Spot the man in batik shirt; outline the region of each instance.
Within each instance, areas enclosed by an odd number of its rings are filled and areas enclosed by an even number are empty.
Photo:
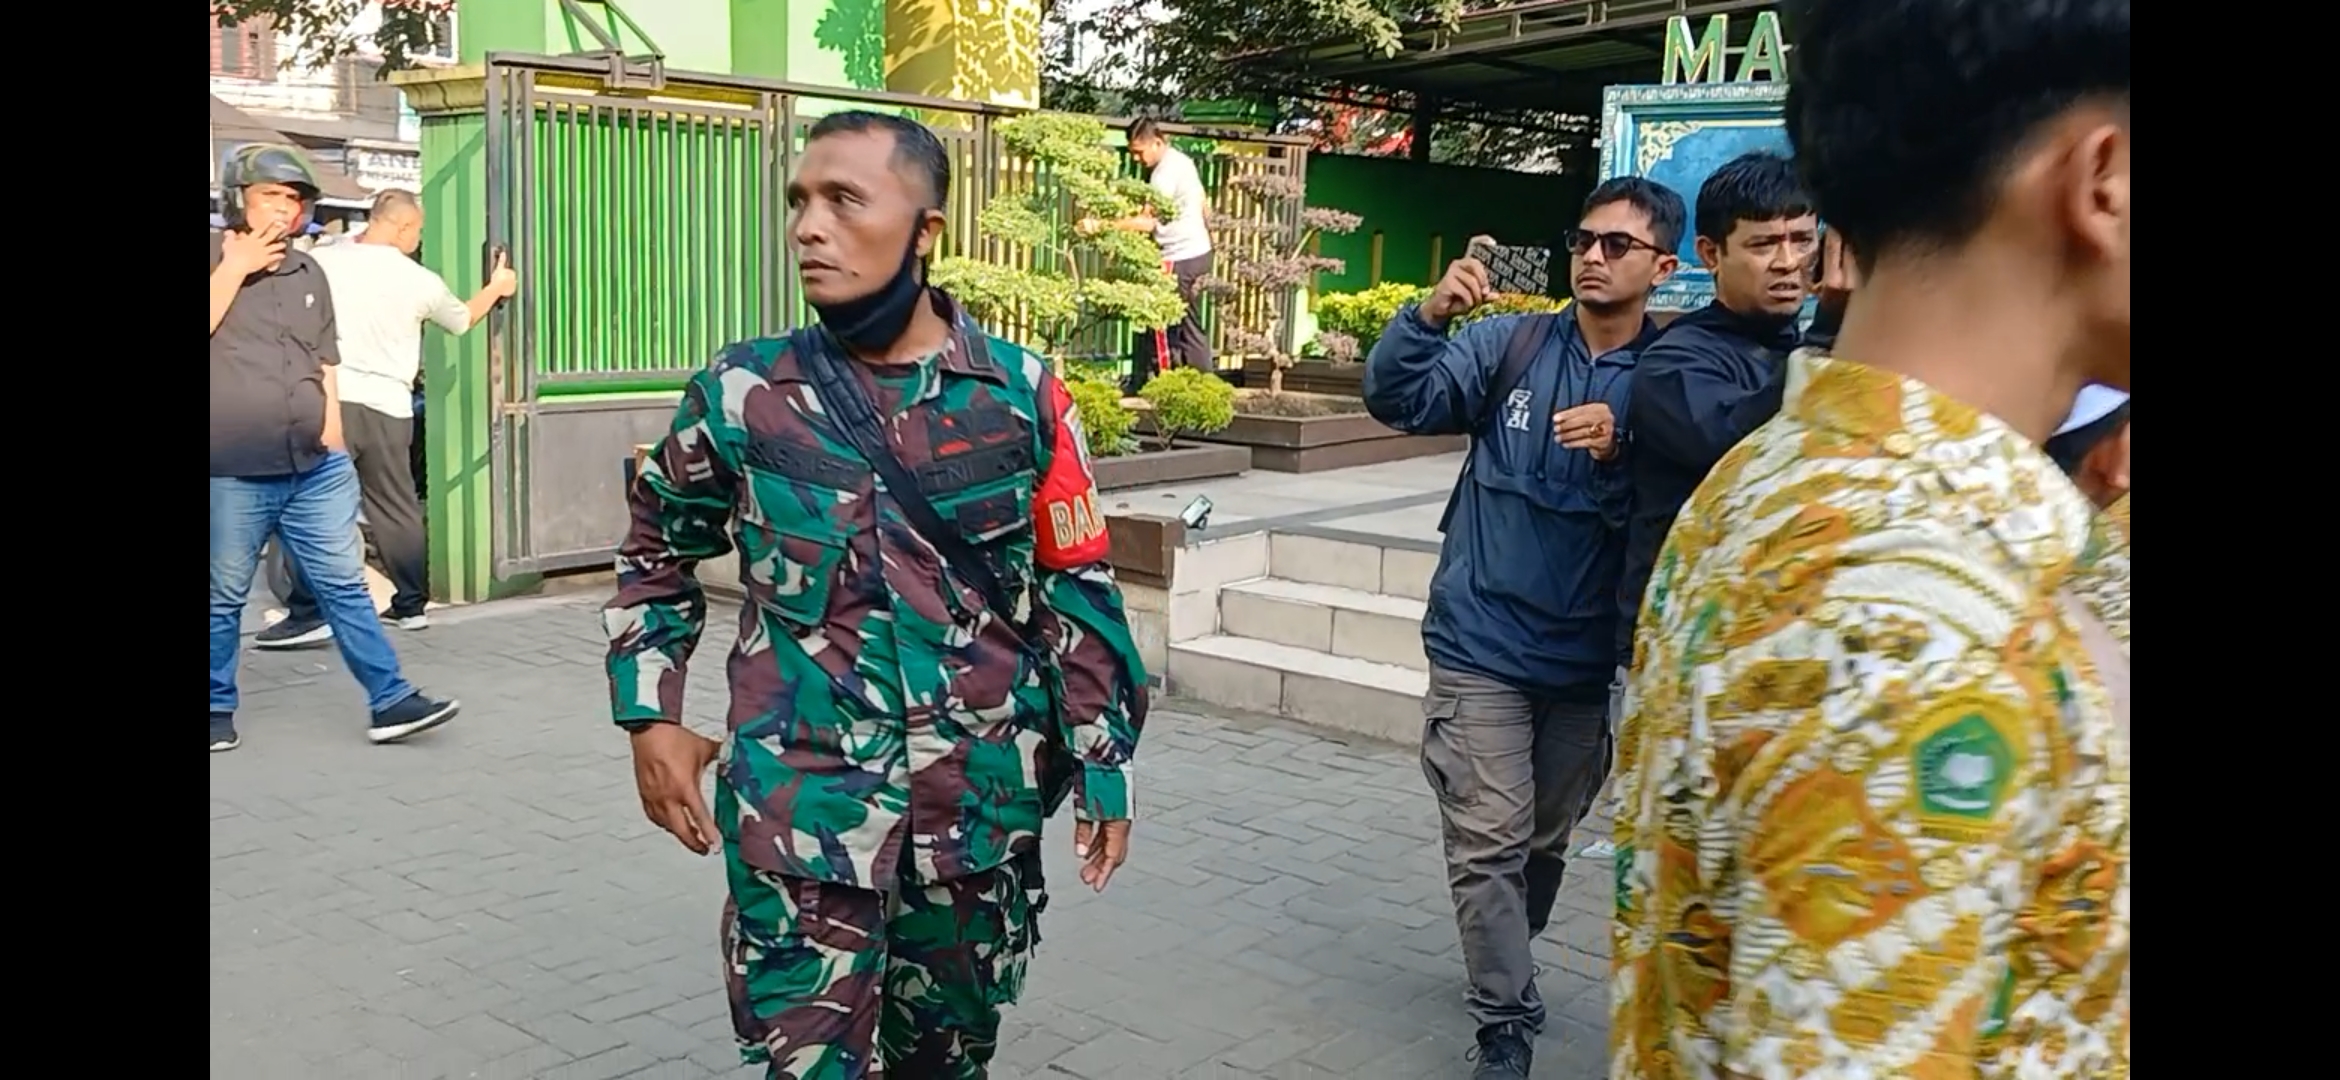
[[[1822,216],[1854,253],[1861,277],[1832,356],[1793,356],[1780,414],[1725,455],[1673,525],[1647,595],[1621,738],[1610,1077],[1614,1079],[2116,1077],[2128,1074],[2128,764],[2105,674],[2123,658],[2085,644],[2068,587],[2096,509],[2040,448],[2086,383],[2129,387],[2129,6],[2125,1],[1810,0],[1786,5],[1792,37],[1787,130]]]

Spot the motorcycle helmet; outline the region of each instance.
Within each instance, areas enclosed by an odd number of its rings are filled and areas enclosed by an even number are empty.
[[[253,143],[237,147],[222,165],[220,177],[222,215],[228,228],[239,230],[247,228],[244,192],[251,184],[278,183],[292,187],[299,192],[303,202],[303,212],[292,228],[295,236],[307,229],[322,187],[306,156],[291,146],[281,144]]]

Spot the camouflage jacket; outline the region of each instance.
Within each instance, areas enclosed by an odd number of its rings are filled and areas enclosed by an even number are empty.
[[[1146,679],[1112,574],[1081,430],[1067,390],[1035,355],[989,338],[990,365],[978,364],[962,341],[914,365],[880,368],[849,362],[887,423],[893,446],[940,516],[985,554],[1049,659],[989,611],[980,593],[946,569],[824,409],[783,336],[732,344],[689,382],[671,427],[628,491],[632,523],[618,554],[619,592],[603,613],[615,721],[678,720],[687,664],[701,635],[706,608],[694,565],[736,549],[747,603],[727,668],[731,698],[718,780],[738,816],[718,823],[749,866],[786,875],[891,891],[900,880],[942,881],[992,868],[1036,844],[1044,813],[1038,783],[1040,755],[1068,752],[1079,764],[1070,801],[1084,820],[1133,816],[1130,766],[1146,711]]]

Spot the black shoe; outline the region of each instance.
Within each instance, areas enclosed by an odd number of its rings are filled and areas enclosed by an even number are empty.
[[[418,691],[394,705],[374,715],[368,734],[369,739],[376,744],[399,742],[442,725],[452,719],[459,712],[460,704],[454,700],[438,701]]]
[[[1485,1026],[1477,1032],[1477,1047],[1467,1054],[1465,1059],[1477,1062],[1471,1080],[1525,1080],[1529,1075],[1533,1055],[1532,1034],[1525,1024],[1517,1021]]]
[[[234,725],[232,714],[215,712],[210,714],[210,751],[214,753],[235,750],[240,744],[240,739]]]
[[[333,628],[321,619],[307,619],[289,615],[283,619],[265,628],[255,636],[253,643],[256,648],[267,650],[278,650],[308,647],[330,642],[334,636]]]
[[[384,625],[406,631],[419,631],[427,628],[429,624],[426,612],[419,610],[409,613],[402,613],[393,608],[379,612],[379,619]]]

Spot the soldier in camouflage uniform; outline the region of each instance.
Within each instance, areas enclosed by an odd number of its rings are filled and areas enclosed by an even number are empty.
[[[732,344],[690,382],[672,425],[628,492],[633,522],[619,553],[620,592],[605,610],[615,722],[629,729],[644,812],[698,854],[720,843],[730,884],[723,929],[734,1022],[747,1060],[789,1080],[983,1078],[996,1047],[1000,1007],[1016,999],[1045,895],[1037,875],[1045,764],[1068,773],[1081,880],[1101,891],[1126,855],[1133,800],[1130,767],[1146,708],[1145,677],[1111,573],[1081,431],[1067,391],[1036,356],[980,331],[945,294],[924,286],[924,259],[942,229],[949,160],[930,131],[897,117],[846,111],[816,123],[789,189],[791,238],[818,331]],[[1018,611],[1007,620],[916,526],[844,429],[792,341],[833,350],[885,420],[883,435],[934,509],[985,562]],[[721,745],[680,726],[685,671],[707,611],[693,566],[736,549],[748,600],[727,669],[732,699]],[[699,790],[708,763],[718,763],[712,814]]]

